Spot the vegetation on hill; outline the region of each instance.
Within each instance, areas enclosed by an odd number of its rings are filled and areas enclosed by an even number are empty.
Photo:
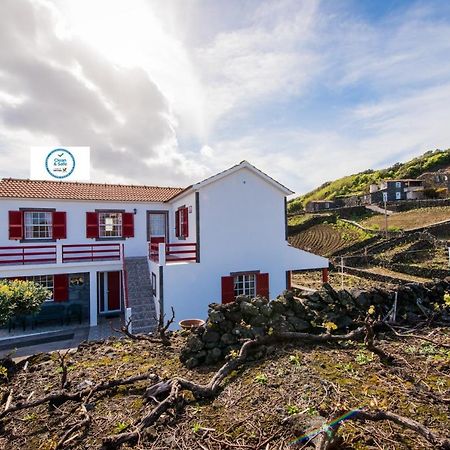
[[[425,172],[438,170],[450,165],[450,149],[442,150],[429,151],[422,155],[404,163],[397,163],[387,169],[373,170],[367,170],[363,172],[343,177],[333,181],[327,182],[312,191],[294,199],[288,204],[288,211],[296,211],[305,206],[308,201],[315,200],[331,200],[341,196],[360,195],[368,191],[370,184],[377,183],[384,179],[411,178],[415,178]]]

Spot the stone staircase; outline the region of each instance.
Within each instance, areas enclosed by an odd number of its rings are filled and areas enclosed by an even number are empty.
[[[156,310],[153,298],[150,275],[147,258],[145,257],[125,257],[125,269],[127,273],[128,289],[128,301],[131,312],[132,323],[131,327],[133,333],[147,333],[156,330],[157,325]]]

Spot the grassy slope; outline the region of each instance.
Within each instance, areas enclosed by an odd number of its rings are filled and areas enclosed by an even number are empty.
[[[383,179],[408,178],[414,178],[425,172],[439,169],[450,165],[450,149],[446,150],[439,150],[426,152],[425,154],[405,163],[398,163],[388,169],[376,170],[368,170],[364,172],[343,177],[331,182],[327,182],[310,192],[293,200],[289,204],[289,210],[294,211],[311,200],[333,199],[338,196],[357,195],[367,192],[370,184],[378,182]]]

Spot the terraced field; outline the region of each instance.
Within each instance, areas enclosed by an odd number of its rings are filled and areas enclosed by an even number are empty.
[[[317,224],[289,238],[289,242],[295,247],[321,255],[328,256],[341,249],[361,241],[370,236],[355,227],[339,225],[325,224]]]
[[[428,225],[445,220],[450,220],[450,207],[435,207],[431,208],[422,208],[393,214],[388,217],[388,227],[393,227],[401,229],[409,229]],[[361,222],[363,226],[370,228],[384,229],[385,225],[385,219],[383,215],[375,215]]]

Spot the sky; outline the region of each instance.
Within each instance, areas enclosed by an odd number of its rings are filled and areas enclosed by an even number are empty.
[[[300,194],[328,180],[371,168],[379,168],[414,157],[428,150],[450,148],[450,3],[446,0],[401,1],[397,0],[89,0],[0,0],[0,177],[29,178],[29,147],[34,146],[91,146],[91,181],[172,186],[185,186],[225,169],[245,159]]]

